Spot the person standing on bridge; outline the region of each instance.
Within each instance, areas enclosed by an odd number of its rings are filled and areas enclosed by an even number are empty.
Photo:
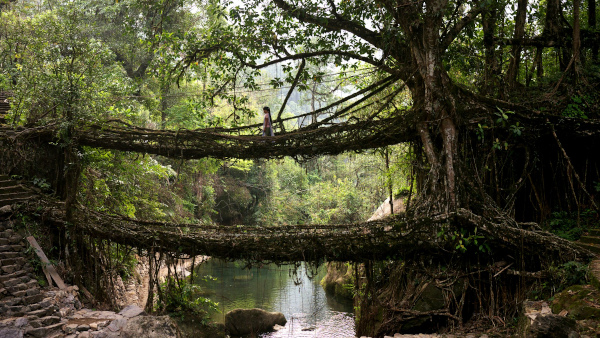
[[[272,121],[270,112],[270,108],[265,106],[263,109],[264,114],[263,131],[262,136],[274,136],[274,134],[272,126]]]

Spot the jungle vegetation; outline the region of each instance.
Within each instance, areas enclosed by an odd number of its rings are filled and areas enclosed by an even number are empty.
[[[427,314],[462,323],[477,314],[510,319],[517,311],[517,300],[526,297],[539,281],[524,276],[575,260],[583,260],[590,255],[558,237],[539,235],[539,225],[572,240],[597,222],[600,179],[598,152],[600,85],[598,7],[595,1],[460,0],[292,1],[95,0],[91,1],[9,1],[0,3],[0,88],[11,93],[8,120],[13,127],[52,130],[55,144],[64,150],[63,174],[45,178],[51,189],[71,206],[79,203],[93,210],[137,219],[206,224],[253,224],[268,225],[354,223],[365,220],[387,196],[408,196],[405,217],[441,242],[424,244],[421,251],[403,256],[401,268],[367,264],[368,283],[362,286],[361,335],[388,332],[419,315],[410,310],[419,296],[409,281],[439,279],[449,280],[446,292],[461,284],[462,295],[448,301],[445,311]],[[261,106],[271,106],[277,135],[307,139],[326,134],[336,126],[351,126],[357,130],[376,122],[389,127],[380,147],[371,149],[369,136],[323,138],[339,148],[285,149],[277,140],[252,148],[245,159],[232,159],[226,148],[214,150],[212,158],[190,159],[133,152],[124,140],[113,148],[79,144],[76,131],[117,125],[159,131],[206,130],[243,137],[260,134]],[[486,281],[499,261],[515,267],[492,287]],[[407,299],[369,297],[389,287],[406,291]],[[380,313],[370,309],[387,305],[382,325],[373,325]],[[358,151],[331,157],[344,149]]]

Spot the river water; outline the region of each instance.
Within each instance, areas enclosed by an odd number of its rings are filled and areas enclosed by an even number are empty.
[[[224,322],[224,316],[228,311],[238,308],[259,308],[269,311],[282,312],[288,321],[284,328],[278,331],[261,335],[260,337],[303,337],[336,338],[355,337],[355,327],[352,303],[337,300],[326,294],[319,283],[325,273],[324,265],[315,271],[303,264],[296,270],[291,266],[279,266],[272,264],[265,265],[248,269],[243,269],[243,263],[237,262],[227,262],[211,259],[199,266],[195,272],[196,277],[196,283],[200,285],[206,297],[219,303],[220,313],[213,314],[211,320],[218,322]],[[204,276],[212,277],[199,281]]]

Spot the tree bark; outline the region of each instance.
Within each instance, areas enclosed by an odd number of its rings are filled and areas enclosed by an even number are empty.
[[[496,85],[496,77],[498,65],[497,59],[495,51],[496,46],[494,42],[495,29],[497,22],[497,11],[493,9],[483,13],[482,26],[483,24],[485,55],[484,81],[482,94],[487,95],[491,95]]]
[[[593,31],[595,30],[597,21],[596,10],[596,5],[595,0],[588,0],[588,30]],[[598,60],[598,52],[599,48],[598,47],[598,43],[597,39],[593,39],[591,48],[592,52],[592,62],[597,62]]]
[[[514,88],[517,83],[517,79],[521,57],[521,45],[513,45],[511,51],[511,58],[509,68],[507,72],[507,82],[510,88]],[[526,20],[527,7],[528,1],[526,0],[518,0],[518,7],[515,22],[515,26],[513,38],[516,39],[521,39],[524,37]]]
[[[557,37],[560,30],[559,15],[560,17],[560,0],[547,0],[546,13],[544,32],[544,35],[552,36],[553,37]]]
[[[581,40],[580,17],[580,0],[574,0],[573,5],[573,16],[574,20],[573,25],[573,56],[575,70],[578,74],[580,69],[581,63],[580,53],[581,45]]]

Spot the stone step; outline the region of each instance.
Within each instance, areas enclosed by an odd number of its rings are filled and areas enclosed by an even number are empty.
[[[598,245],[590,243],[586,243],[576,242],[576,244],[583,248],[588,250],[596,254],[600,254],[600,245]]]
[[[0,309],[4,307],[9,307],[17,305],[22,304],[22,299],[19,297],[10,296],[6,297],[0,301]]]
[[[42,294],[37,294],[35,295],[27,296],[23,297],[23,303],[27,305],[38,303],[44,300],[44,295]]]
[[[600,237],[588,236],[583,236],[578,240],[582,243],[595,244],[600,244]]]
[[[0,187],[9,187],[14,186],[19,184],[14,181],[9,179],[4,178],[0,178]]]
[[[24,244],[24,238],[20,235],[17,234],[13,236],[8,237],[10,238],[4,238],[9,240],[9,244],[15,245],[20,244]],[[5,264],[1,264],[0,262],[1,266]],[[24,261],[23,263],[20,264],[24,264]],[[15,257],[14,259],[16,259]]]
[[[21,267],[27,263],[27,259],[23,257],[14,257],[16,258],[12,258],[0,259],[0,266],[7,266],[14,265],[21,266]],[[22,238],[17,239],[19,240],[13,240],[11,244],[21,243],[22,242]],[[7,239],[5,238],[0,238],[1,239]]]
[[[31,198],[31,195],[29,195],[25,197],[19,197],[8,199],[0,199],[0,207],[2,207],[8,205],[18,204],[23,202]]]
[[[40,291],[37,289],[39,286],[37,280],[32,279],[28,282],[24,283],[20,283],[16,285],[10,287],[6,287],[6,290],[11,293],[11,294],[16,295],[20,292],[27,291],[31,289]],[[31,292],[27,294],[27,292],[24,293],[27,295],[31,295],[36,294],[38,293],[33,293]]]
[[[7,251],[5,252],[0,252],[0,259],[9,258],[14,258],[22,256],[22,253],[18,252],[15,252]],[[0,245],[0,247],[6,246],[4,245]],[[11,245],[6,245],[9,246]]]
[[[36,316],[39,318],[41,318],[47,316],[51,316],[55,313],[55,309],[54,306],[50,306],[48,307],[44,307],[40,309],[27,312],[26,315],[29,316]]]
[[[42,309],[53,308],[53,298],[49,297],[45,298],[40,302],[33,304],[32,304],[29,306],[31,311],[36,311]],[[31,318],[36,317],[34,318],[39,318],[35,316],[31,316]]]
[[[28,274],[20,277],[12,278],[3,282],[4,287],[7,289],[17,286],[17,285],[29,282],[31,279],[31,278]],[[21,271],[24,272],[26,271]]]
[[[13,292],[13,296],[18,297],[26,297],[37,296],[41,294],[40,289],[38,288],[28,288],[30,289],[25,289]],[[27,299],[28,305],[32,303],[28,300]],[[36,303],[42,300],[43,296],[41,300],[34,302]]]
[[[18,271],[17,271],[12,274],[4,275],[0,276],[0,283],[1,283],[6,287],[11,287],[21,283],[28,282],[29,278],[25,281],[21,281],[22,277],[28,277],[28,272],[22,269]]]
[[[16,305],[12,306],[7,306],[2,308],[3,315],[7,317],[21,317],[25,315],[29,310],[27,306],[19,305]]]
[[[588,230],[589,236],[600,236],[600,229],[590,229]]]
[[[29,277],[29,273],[26,269],[22,269],[20,270],[15,272],[7,275],[1,275],[0,278],[0,283],[2,283],[6,288],[12,287],[18,284],[25,283],[29,282],[32,279]]]
[[[27,192],[22,186],[18,185],[14,184],[16,185],[5,187],[0,187],[0,195],[4,195],[12,193]]]
[[[12,228],[8,228],[0,232],[0,237],[10,237],[16,234],[16,233]]]
[[[52,336],[52,335],[62,331],[62,326],[65,324],[61,323],[57,323],[49,326],[42,327],[29,329],[25,331],[25,337],[29,337],[28,336],[37,338],[46,337]]]
[[[0,246],[0,252],[21,252],[24,247],[24,245],[22,244],[13,244],[9,245],[6,245]],[[15,257],[21,256],[21,254],[19,254]]]
[[[23,255],[20,251],[18,252],[10,251],[6,251],[4,252],[0,252],[0,259],[9,258],[15,258],[20,257]],[[10,246],[10,244],[6,245],[0,245],[0,247],[6,246]]]
[[[48,326],[61,322],[61,318],[57,316],[46,316],[35,320],[34,320],[29,323],[32,327],[36,328],[40,327],[44,327]]]
[[[4,194],[0,194],[0,201],[3,200],[13,199],[17,198],[23,198],[30,197],[31,195],[31,193],[23,190],[24,191],[13,192]]]
[[[0,181],[9,180],[11,180],[10,176],[5,174],[0,174]]]

